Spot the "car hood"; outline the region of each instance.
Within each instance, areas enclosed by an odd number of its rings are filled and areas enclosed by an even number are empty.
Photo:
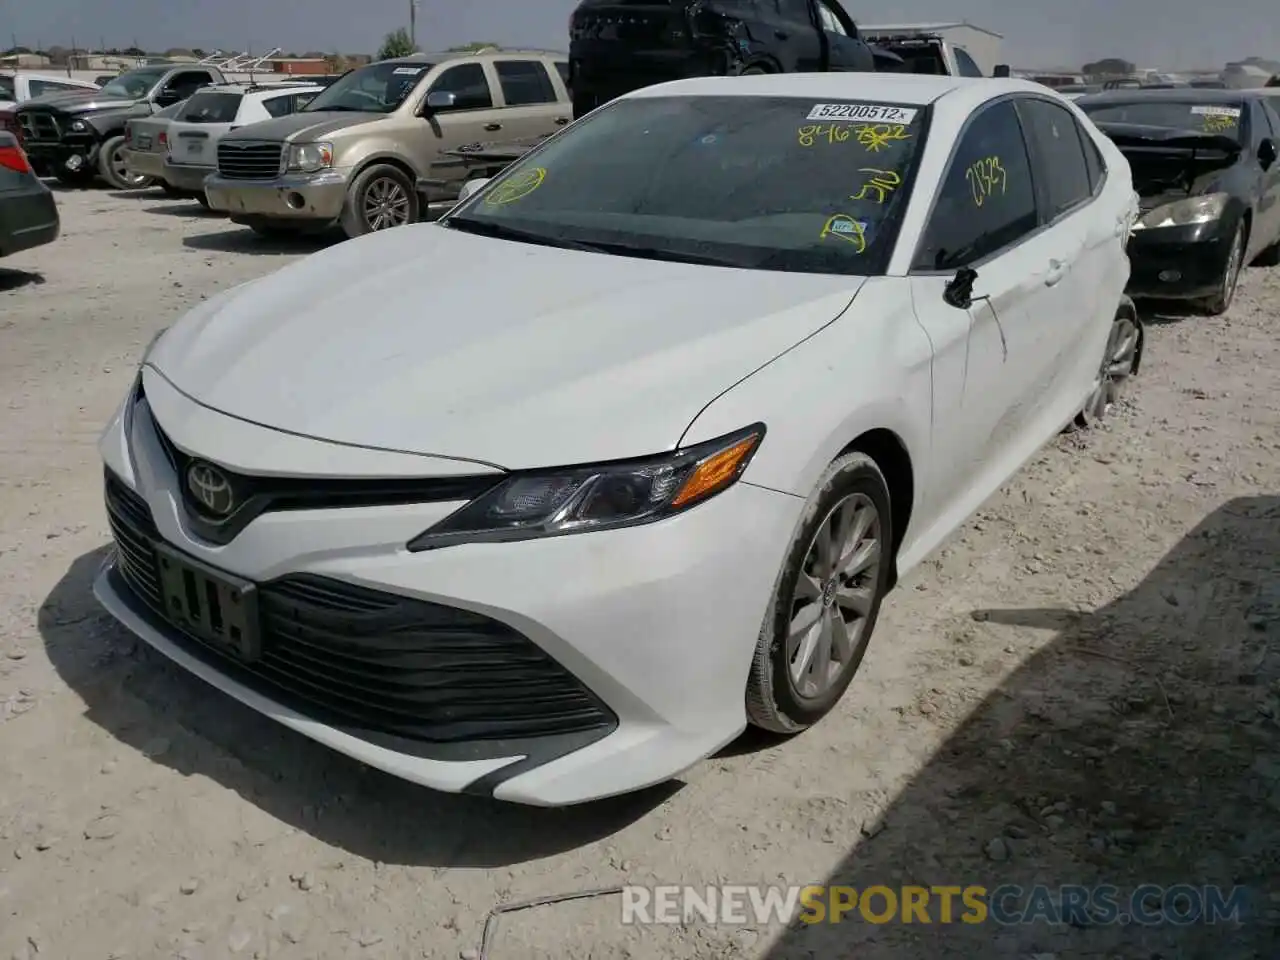
[[[299,113],[251,124],[236,131],[234,139],[269,141],[310,142],[350,127],[386,121],[391,115],[371,113],[360,113],[337,111],[316,111]]]
[[[43,95],[29,100],[22,104],[22,109],[37,108],[73,114],[79,114],[128,109],[138,104],[140,100],[104,97],[97,91],[87,90]]]
[[[253,423],[331,442],[473,460],[510,470],[638,457],[672,449],[706,403],[841,315],[864,282],[863,278],[705,267],[583,252],[474,236],[431,223],[379,232],[338,245],[208,301],[178,322],[154,347],[147,362],[188,398],[215,410]]]
[[[1097,125],[1116,145],[1129,163],[1134,186],[1146,210],[1184,197],[1219,192],[1236,192],[1242,185],[1233,173],[1242,152],[1242,146],[1232,137],[1192,131],[1123,123],[1104,123]]]

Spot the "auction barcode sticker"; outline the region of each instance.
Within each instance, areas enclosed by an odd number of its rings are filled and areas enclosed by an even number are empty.
[[[1221,116],[1237,118],[1240,117],[1242,112],[1240,108],[1205,105],[1192,105],[1190,111],[1193,115],[1208,116]]]
[[[807,116],[807,120],[837,120],[908,125],[913,121],[918,111],[914,109],[880,104],[852,103],[824,103],[814,105]]]

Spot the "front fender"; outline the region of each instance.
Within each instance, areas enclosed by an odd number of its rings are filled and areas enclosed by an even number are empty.
[[[123,110],[116,110],[80,116],[73,119],[84,121],[96,138],[101,141],[113,136],[122,135],[127,121],[142,116],[150,116],[150,110],[139,110],[136,106]]]
[[[800,497],[809,497],[828,465],[857,438],[871,430],[888,430],[900,440],[909,457],[916,477],[923,480],[931,441],[932,401],[932,348],[900,286],[901,279],[879,278],[868,280],[843,315],[710,402],[693,421],[681,440],[681,446],[715,438],[754,422],[765,422],[767,434],[743,480]],[[923,482],[915,483],[914,498],[919,503]]]

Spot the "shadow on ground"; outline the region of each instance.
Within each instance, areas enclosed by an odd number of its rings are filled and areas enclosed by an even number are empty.
[[[33,272],[0,267],[0,292],[13,291],[31,285],[41,285],[45,283],[45,279],[41,274]]]
[[[1059,632],[1056,638],[992,694],[884,813],[883,831],[861,839],[825,883],[855,887],[921,885],[1051,887],[1049,917],[1062,908],[1060,885],[1115,885],[1121,913],[1141,884],[1248,887],[1242,926],[1100,924],[1101,914],[1077,914],[1074,923],[941,923],[936,893],[930,909],[934,923],[869,923],[855,911],[840,924],[793,924],[766,953],[767,960],[800,960],[1057,957],[1108,960],[1280,956],[1280,584],[1280,496],[1234,499],[1205,519],[1132,591],[1091,615],[1052,609],[977,610],[975,620]],[[1004,901],[1015,915],[1029,904],[1025,895]],[[1140,895],[1142,907],[1159,912],[1169,906]],[[885,906],[881,897],[871,902],[873,916]],[[1171,917],[1191,901],[1176,900]]]
[[[207,777],[281,820],[331,845],[375,861],[409,865],[497,867],[545,857],[593,842],[627,826],[672,795],[681,785],[671,784],[623,797],[568,809],[541,809],[434,792],[385,775],[321,746],[261,716],[176,667],[113,622],[91,597],[91,584],[109,551],[105,546],[77,559],[44,602],[38,615],[38,626],[54,669],[86,703],[86,717],[121,742],[180,773]]]
[[[197,250],[238,253],[283,255],[315,252],[338,242],[340,238],[332,232],[318,233],[306,233],[274,237],[262,236],[245,227],[236,227],[223,232],[184,237],[182,243],[188,248]]]
[[[225,219],[227,214],[221,212],[208,209],[195,200],[179,199],[171,199],[167,203],[145,207],[142,212],[150,214],[169,216],[177,216],[194,218]]]

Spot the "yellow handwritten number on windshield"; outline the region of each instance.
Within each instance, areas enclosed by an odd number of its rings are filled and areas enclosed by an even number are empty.
[[[871,168],[860,168],[858,172],[873,174],[871,178],[863,184],[856,195],[852,195],[850,199],[856,201],[871,199],[878,204],[883,204],[888,196],[902,183],[901,177],[896,171]],[[874,192],[874,196],[870,195],[869,191]]]
[[[1005,194],[1007,187],[1007,175],[1003,168],[1000,158],[992,156],[980,159],[966,169],[965,176],[971,188],[974,205],[979,208],[992,196]]]
[[[845,214],[838,214],[829,218],[824,225],[820,233],[820,239],[834,237],[854,245],[856,252],[860,254],[866,250],[865,224]]]
[[[1207,132],[1225,132],[1233,130],[1237,125],[1237,121],[1235,117],[1228,115],[1206,115],[1204,118],[1204,130]]]
[[[804,147],[813,147],[819,138],[824,139],[830,143],[846,142],[851,136],[849,124],[840,125],[831,124],[825,127],[821,125],[806,125],[798,128],[798,144]]]
[[[489,205],[500,205],[510,203],[525,197],[541,186],[546,177],[547,172],[545,168],[536,167],[528,172],[514,177],[497,184],[488,194],[485,198],[485,203]]]
[[[864,125],[857,127],[855,131],[858,143],[871,152],[876,153],[889,147],[895,141],[902,141],[911,139],[904,125],[881,125]]]

